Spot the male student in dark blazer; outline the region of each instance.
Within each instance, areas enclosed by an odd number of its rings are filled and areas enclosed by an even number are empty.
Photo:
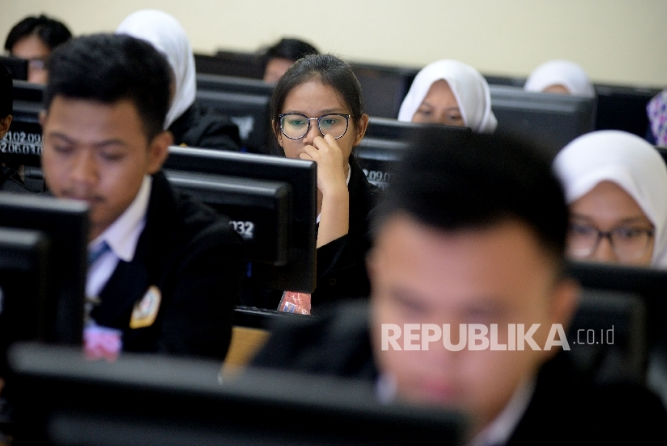
[[[74,39],[53,52],[49,62],[50,77],[45,92],[45,109],[42,116],[43,140],[42,166],[46,183],[55,197],[87,201],[90,207],[89,267],[86,291],[88,300],[86,338],[87,346],[102,344],[103,349],[120,347],[122,351],[151,352],[224,358],[230,342],[233,304],[238,299],[243,271],[243,258],[240,240],[227,221],[212,210],[173,190],[160,169],[173,138],[163,127],[170,100],[170,69],[165,59],[148,43],[128,36],[98,34]]]
[[[374,246],[367,260],[372,291],[369,306],[347,306],[324,317],[278,327],[252,364],[376,381],[379,398],[440,405],[464,411],[470,418],[469,445],[644,444],[648,442],[666,443],[667,415],[658,398],[643,388],[626,385],[598,386],[575,374],[564,351],[560,350],[565,329],[576,307],[578,287],[563,275],[568,216],[562,190],[546,162],[529,146],[495,136],[479,135],[448,136],[446,130],[433,129],[425,133],[398,168],[374,224]],[[471,326],[485,333],[488,344],[468,338]],[[527,341],[519,348],[519,323],[537,348]],[[452,337],[442,337],[447,328]]]

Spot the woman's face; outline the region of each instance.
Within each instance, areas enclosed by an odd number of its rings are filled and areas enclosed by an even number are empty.
[[[559,94],[569,95],[571,94],[568,89],[564,85],[560,84],[555,84],[547,87],[542,91],[546,93]]]
[[[299,113],[311,118],[317,118],[330,113],[350,114],[353,112],[342,101],[334,88],[315,79],[300,84],[292,89],[287,95],[280,113]],[[315,137],[322,136],[318,127],[316,120],[311,120],[308,132],[303,138],[295,140],[287,138],[280,130],[280,123],[276,122],[273,126],[279,144],[288,158],[299,159],[299,155],[304,151],[305,146],[312,145]],[[362,140],[364,132],[351,116],[348,121],[348,128],[344,135],[336,141],[342,152],[344,160],[348,160],[353,148]]]
[[[458,103],[447,81],[443,80],[438,80],[432,84],[426,96],[412,118],[412,122],[441,124],[453,126],[465,126],[462,114]]]
[[[570,229],[568,235],[568,255],[575,259],[643,266],[650,265],[654,247],[654,226],[635,201],[625,190],[615,183],[608,181],[603,181],[570,205]]]

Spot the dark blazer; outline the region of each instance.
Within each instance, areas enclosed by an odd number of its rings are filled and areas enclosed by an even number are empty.
[[[238,127],[226,116],[212,109],[203,106],[195,102],[177,119],[172,123],[168,130],[174,135],[174,145],[184,145],[189,147],[214,149],[232,151],[239,151],[241,146]]]
[[[377,203],[381,190],[377,187],[369,183],[361,168],[352,156],[349,161],[351,174],[348,186],[349,196],[349,230],[347,234],[317,249],[317,286],[311,298],[312,307],[316,309],[322,305],[345,298],[359,298],[368,296],[370,292],[370,286],[365,265],[365,257],[371,246],[370,225],[371,214]]]
[[[98,325],[123,329],[123,350],[137,352],[158,352],[174,354],[203,356],[224,359],[231,339],[232,311],[239,293],[245,264],[241,238],[229,227],[229,221],[190,197],[173,190],[162,172],[154,174],[144,230],[140,236],[134,258],[131,262],[120,261],[100,295],[101,303],[92,310],[91,315]],[[155,285],[161,292],[162,300],[155,322],[148,327],[132,329],[129,325],[134,304],[141,300],[151,285]]]
[[[598,444],[667,444],[667,414],[660,400],[646,389],[635,385],[617,384],[597,385],[577,375],[566,353],[562,351],[543,365],[537,377],[535,390],[528,407],[509,439],[507,446],[531,445]],[[368,380],[377,380],[378,374],[373,356],[368,326],[368,306],[366,302],[355,302],[340,306],[319,317],[295,319],[286,317],[274,329],[271,336],[252,362],[253,366]]]

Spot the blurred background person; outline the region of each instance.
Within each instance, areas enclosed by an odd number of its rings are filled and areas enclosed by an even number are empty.
[[[554,169],[564,185],[566,199],[570,209],[570,224],[568,236],[568,255],[575,259],[667,268],[667,199],[667,169],[659,153],[649,144],[638,136],[621,131],[607,130],[589,133],[574,140],[563,149],[554,160]]]
[[[43,15],[36,17],[31,15],[22,20],[11,29],[5,41],[5,48],[11,56],[29,60],[28,82],[46,84],[48,74],[46,64],[49,55],[54,48],[70,39],[72,35],[69,29],[61,22]]]
[[[647,106],[647,113],[649,120],[649,128],[647,132],[647,140],[651,143],[663,147],[667,147],[667,88],[659,93],[651,100]]]
[[[312,45],[304,41],[293,38],[283,38],[277,43],[269,48],[264,57],[264,75],[263,80],[268,83],[274,83],[278,81],[292,64],[303,57],[312,54],[319,54],[319,51]]]
[[[456,60],[441,60],[429,64],[417,74],[399,110],[398,120],[406,122],[429,123],[468,127],[477,133],[491,133],[495,131],[497,125],[497,121],[491,109],[491,101],[488,83],[476,69],[466,64]]]
[[[186,32],[174,17],[162,11],[156,10],[140,10],[129,15],[116,29],[116,34],[126,34],[136,38],[146,40],[165,56],[172,70],[173,76],[171,89],[172,99],[165,123],[165,127],[174,135],[174,145],[234,151],[240,150],[240,140],[238,128],[228,117],[196,103],[196,75],[194,57]]]
[[[525,91],[566,94],[584,97],[595,97],[595,91],[592,83],[590,79],[583,68],[577,64],[566,60],[551,60],[539,66],[530,74],[524,86]]]

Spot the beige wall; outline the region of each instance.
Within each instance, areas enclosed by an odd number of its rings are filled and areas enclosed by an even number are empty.
[[[411,0],[407,1],[385,0],[242,0],[235,2],[219,0],[106,0],[0,0],[0,34],[3,40],[11,26],[26,15],[43,12],[65,21],[76,34],[113,30],[127,14],[142,8],[159,8],[172,14],[184,25],[196,52],[210,53],[220,47],[252,51],[285,35],[306,38],[324,51],[333,52],[350,60],[398,64],[419,67],[439,58],[457,58],[474,66],[484,73],[526,76],[537,64],[552,58],[565,58],[581,63],[596,82],[660,86],[667,86],[667,0],[458,0]]]

